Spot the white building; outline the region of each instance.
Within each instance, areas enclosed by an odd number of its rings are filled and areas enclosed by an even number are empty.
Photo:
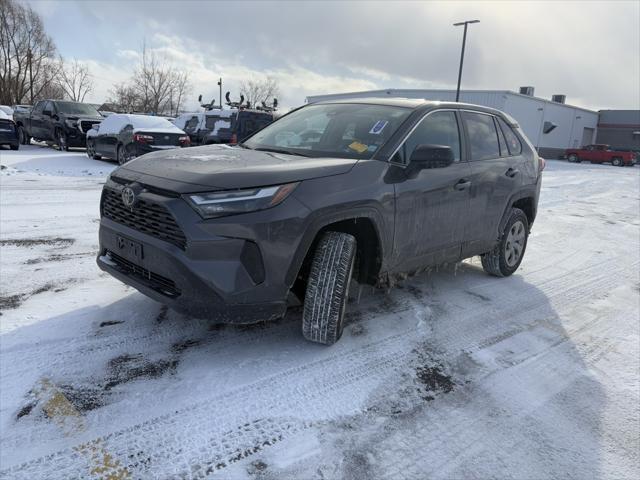
[[[520,93],[509,91],[483,90],[461,90],[460,95],[460,102],[486,106],[506,112],[518,122],[527,136],[543,156],[551,158],[562,155],[565,149],[594,143],[599,113],[583,108],[564,104],[564,95],[554,95],[554,101],[533,96],[533,87],[522,87]],[[383,97],[387,96],[409,98],[419,98],[438,101],[455,101],[455,90],[393,89],[335,94],[308,96],[306,102],[311,103],[327,100],[350,98]]]

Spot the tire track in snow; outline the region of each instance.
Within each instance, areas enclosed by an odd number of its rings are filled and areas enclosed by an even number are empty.
[[[289,378],[298,377],[304,372],[308,378],[325,378],[321,388],[316,384],[300,386],[292,397],[289,391],[280,397],[273,398],[270,404],[275,405],[288,405],[292,412],[301,411],[310,412],[309,408],[323,416],[329,415],[340,406],[336,402],[336,392],[343,388],[351,390],[353,382],[362,381],[374,376],[388,374],[395,368],[402,366],[411,355],[405,338],[415,337],[416,329],[412,328],[400,334],[372,343],[346,355],[337,354],[329,358],[284,371],[271,377],[260,380],[251,385],[232,390],[219,397],[215,396],[198,404],[142,423],[94,440],[108,442],[117,438],[110,450],[114,451],[116,445],[125,445],[124,450],[120,450],[120,460],[129,468],[135,469],[145,465],[139,460],[127,463],[126,454],[131,455],[128,445],[134,445],[139,432],[144,432],[147,436],[154,432],[164,432],[173,425],[178,427],[175,436],[192,430],[184,427],[192,423],[195,429],[202,422],[206,422],[212,405],[225,405],[246,402],[247,398],[260,399],[252,401],[251,406],[259,409],[272,390],[279,385],[286,386]],[[566,273],[549,282],[544,288],[550,290],[550,295],[560,298],[563,306],[574,304],[593,297],[594,292],[602,289],[604,284],[610,282],[605,276],[598,276],[597,281],[573,282],[567,289]],[[236,432],[233,445],[229,443],[223,450],[217,449],[219,444],[225,445],[225,437],[214,436],[206,440],[212,445],[205,449],[209,458],[212,451],[223,451],[216,460],[215,468],[220,463],[220,469],[241,453],[250,454],[250,450],[255,447],[256,432],[250,428],[244,438]],[[510,299],[504,306],[515,315],[524,312],[536,316],[536,309],[546,308],[547,300],[544,295],[537,299]],[[163,450],[164,446],[160,444],[150,448],[144,448],[137,457],[149,457],[148,452],[154,452],[153,457],[158,461],[172,454]],[[372,349],[387,351],[384,361],[377,361],[364,355],[365,360],[361,360],[362,352]],[[261,437],[269,441],[284,435],[280,428],[271,431],[260,424]],[[486,328],[480,327],[481,339],[471,343],[474,349],[483,348],[493,343],[487,341]],[[215,423],[211,426],[213,430],[235,432],[233,427],[234,421],[228,421],[224,425]],[[338,373],[341,369],[326,368],[326,364],[339,363],[342,367],[345,362],[350,365],[343,374]],[[285,434],[290,435],[304,427],[288,423]],[[466,316],[467,321],[472,319],[481,320],[488,316],[486,311],[482,311],[478,314]],[[234,419],[237,426],[243,422],[229,414],[222,414],[216,409],[216,413],[227,420]],[[64,464],[67,450],[54,454],[54,457]],[[320,405],[307,405],[300,399],[320,399]],[[181,443],[174,440],[172,448],[179,448],[181,452],[172,452],[177,456],[183,455]],[[445,346],[451,350],[461,346],[452,342]],[[456,343],[464,345],[474,335],[468,334],[463,341]],[[38,460],[21,465],[19,469],[26,468],[33,463],[38,464]],[[390,358],[387,354],[390,350],[399,350]],[[211,469],[211,462],[207,459],[205,469]],[[446,334],[455,336],[459,331],[454,330]],[[202,461],[186,462],[203,466]],[[527,328],[532,328],[541,320],[536,320]],[[601,269],[603,265],[595,265],[590,268]],[[272,417],[275,413],[270,411],[266,413]],[[524,330],[513,331],[514,335]],[[636,265],[632,263],[630,270]],[[400,313],[405,313],[410,307]],[[489,321],[495,323],[492,317]],[[564,290],[557,287],[564,286]],[[194,414],[197,409],[200,413]]]

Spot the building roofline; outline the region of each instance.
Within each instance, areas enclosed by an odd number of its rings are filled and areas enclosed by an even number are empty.
[[[499,93],[521,97],[544,102],[555,105],[562,105],[566,107],[575,109],[596,114],[599,112],[570,104],[554,102],[550,100],[540,97],[525,95],[509,90],[469,89],[465,89],[460,92],[463,93]],[[370,90],[321,95],[310,95],[306,97],[308,103],[308,98],[320,97],[328,95],[343,96],[347,96],[357,94],[370,94],[371,97],[375,97],[377,93],[395,92],[400,94],[403,92],[434,91],[450,93],[455,93],[456,89],[430,89],[426,88],[407,89],[388,88],[384,89]]]

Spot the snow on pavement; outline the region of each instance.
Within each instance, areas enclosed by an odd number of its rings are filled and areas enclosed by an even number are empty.
[[[220,327],[172,312],[99,271],[95,264],[100,187],[115,164],[88,159],[83,152],[65,153],[34,145],[0,155],[0,248],[0,478],[258,478],[262,479],[303,478],[637,478],[640,474],[640,271],[640,169],[549,161],[545,173],[539,214],[520,270],[507,280],[485,276],[477,259],[416,277],[389,291],[366,289],[359,303],[350,302],[345,336],[329,349],[303,341],[300,331],[300,312],[292,309],[284,320],[247,327]]]

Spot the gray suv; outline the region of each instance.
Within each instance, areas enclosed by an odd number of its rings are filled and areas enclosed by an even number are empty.
[[[484,269],[493,276],[509,276],[519,267],[536,213],[544,163],[513,119],[496,110],[472,105],[415,100],[374,98],[317,103],[294,110],[236,146],[215,145],[150,153],[117,168],[106,182],[101,200],[100,249],[97,264],[116,278],[175,310],[225,323],[250,323],[284,316],[291,292],[303,302],[302,333],[310,341],[331,344],[340,339],[351,278],[363,284],[383,285],[427,267],[480,255]]]

